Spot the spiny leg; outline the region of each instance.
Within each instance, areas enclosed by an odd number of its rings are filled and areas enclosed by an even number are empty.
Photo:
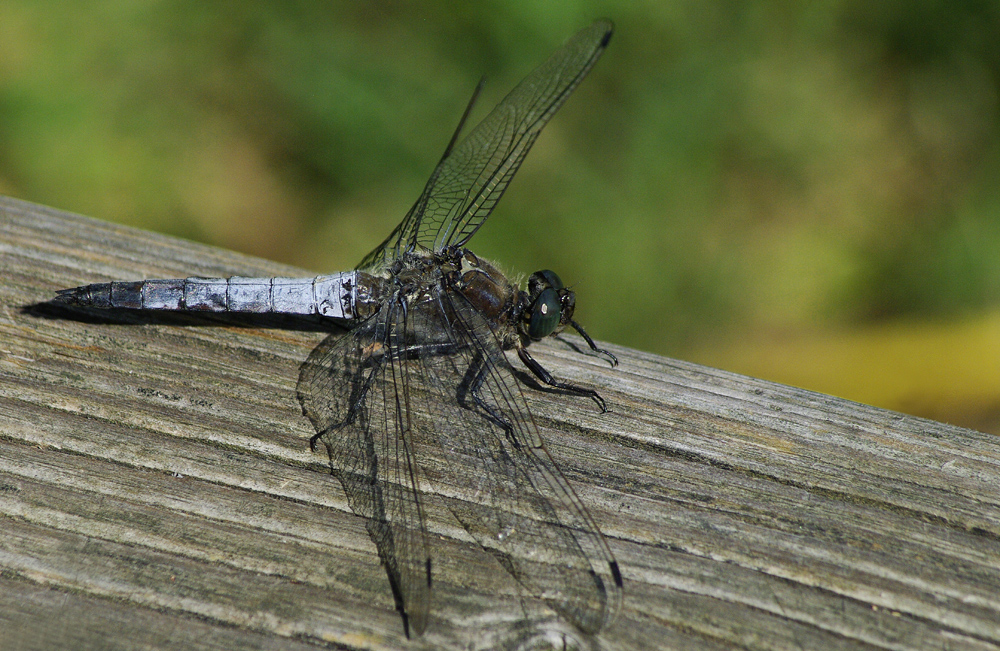
[[[562,382],[555,379],[553,375],[543,367],[529,354],[525,348],[519,348],[517,351],[518,356],[528,369],[540,380],[547,385],[552,387],[570,392],[580,396],[591,397],[599,407],[604,414],[608,411],[604,399],[594,390],[578,386],[571,383]],[[595,350],[599,350],[595,346]]]
[[[613,367],[618,366],[618,360],[613,354],[606,350],[598,347],[591,337],[586,332],[580,324],[575,321],[571,320],[569,325],[573,328],[583,337],[591,349],[598,353],[603,354],[610,358]]]
[[[483,399],[481,389],[489,372],[489,365],[482,353],[477,353],[474,358],[458,388],[457,398],[460,405],[468,409],[472,408],[466,402],[466,396],[470,395],[473,401],[484,413],[486,419],[503,430],[506,437],[514,447],[519,449],[521,445],[514,435],[514,426]]]
[[[376,377],[385,363],[384,357],[377,359],[372,358],[370,370],[366,376],[361,377],[364,372],[363,368],[358,370],[357,375],[353,381],[352,394],[347,414],[342,422],[336,425],[336,429],[353,423],[364,406],[369,392],[374,383]],[[310,451],[315,452],[317,441],[331,430],[326,428],[309,438]]]

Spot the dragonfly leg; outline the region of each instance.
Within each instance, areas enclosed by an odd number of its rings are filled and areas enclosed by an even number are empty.
[[[603,398],[594,390],[585,388],[569,383],[559,381],[555,379],[553,375],[536,361],[525,348],[519,348],[517,351],[518,356],[528,369],[540,380],[547,385],[581,396],[589,397],[594,400],[603,413],[607,413],[607,407]],[[595,347],[595,351],[606,352],[607,351],[601,351]]]
[[[482,354],[477,354],[474,359],[458,389],[457,397],[459,404],[468,409],[472,408],[466,401],[466,396],[471,396],[473,403],[481,409],[485,418],[505,432],[505,436],[516,449],[520,449],[521,444],[514,435],[514,426],[483,399],[480,391],[489,372],[489,367]]]
[[[318,432],[309,439],[310,451],[315,452],[316,444],[324,435],[334,429],[338,429],[354,422],[358,414],[364,407],[368,393],[373,384],[375,379],[385,362],[381,360],[373,363],[367,375],[363,377],[361,369],[353,381],[348,411],[342,422]]]
[[[586,332],[580,324],[575,321],[571,320],[569,325],[573,328],[583,337],[591,349],[598,353],[606,355],[611,361],[613,367],[618,366],[618,360],[613,354],[606,350],[598,347],[591,337]]]

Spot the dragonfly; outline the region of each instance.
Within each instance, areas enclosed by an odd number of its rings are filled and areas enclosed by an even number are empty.
[[[428,183],[400,224],[351,271],[309,278],[197,277],[99,283],[58,291],[57,300],[77,306],[117,309],[270,313],[314,315],[348,325],[349,332],[328,334],[301,365],[296,394],[315,431],[309,446],[322,442],[354,513],[363,517],[384,567],[407,636],[424,634],[431,616],[433,543],[427,527],[426,489],[435,488],[465,530],[528,592],[586,634],[596,634],[616,617],[622,598],[623,580],[617,561],[596,523],[545,447],[508,354],[513,354],[544,385],[562,393],[591,398],[604,413],[607,405],[596,391],[556,379],[527,350],[530,344],[571,328],[581,335],[591,349],[617,366],[617,358],[597,345],[574,318],[575,295],[552,270],[532,273],[523,289],[465,246],[491,214],[539,133],[606,50],[614,26],[602,19],[579,32],[525,78],[464,138],[460,137],[483,83],[479,84]]]

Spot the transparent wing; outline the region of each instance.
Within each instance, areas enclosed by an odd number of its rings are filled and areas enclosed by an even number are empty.
[[[621,598],[621,578],[614,557],[593,520],[544,447],[512,369],[498,341],[485,319],[460,295],[439,291],[409,310],[406,329],[417,339],[427,340],[421,333],[436,332],[432,344],[412,348],[413,370],[421,375],[409,397],[419,434],[430,442],[420,460],[428,475],[442,484],[441,493],[449,496],[449,506],[464,527],[484,549],[492,554],[530,594],[543,600],[584,632],[595,633],[617,614]]]
[[[581,31],[518,84],[458,145],[454,145],[471,108],[471,101],[450,143],[419,198],[403,220],[382,244],[365,257],[358,269],[372,269],[389,264],[404,253],[422,247],[436,252],[449,245],[464,245],[491,213],[543,127],[589,71],[607,46],[613,27],[609,21],[601,20]]]
[[[421,503],[413,435],[408,423],[406,403],[410,378],[401,362],[389,354],[402,327],[398,321],[402,312],[388,301],[378,313],[346,335],[332,334],[316,347],[301,367],[298,388],[299,400],[329,454],[333,474],[341,481],[353,513],[366,518],[366,526],[388,574],[397,606],[402,611],[409,634],[421,635],[426,628],[430,605],[431,564]]]
[[[621,598],[621,577],[611,551],[595,523],[545,449],[508,360],[488,323],[461,295],[446,293],[434,284],[404,310],[388,300],[379,313],[347,335],[331,335],[314,350],[303,365],[299,381],[299,400],[329,452],[332,469],[343,485],[353,512],[365,518],[410,631],[419,636],[426,627],[429,610],[431,564],[420,494],[421,482],[444,498],[461,524],[531,595],[543,600],[584,632],[596,633],[617,613]]]

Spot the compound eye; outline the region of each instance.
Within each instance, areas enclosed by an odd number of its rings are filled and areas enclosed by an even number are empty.
[[[558,294],[555,289],[549,288],[541,292],[533,305],[527,333],[532,340],[539,340],[548,336],[554,332],[560,321],[561,308]]]
[[[535,296],[543,290],[547,288],[552,288],[558,290],[563,289],[563,285],[561,279],[552,270],[542,270],[534,273],[529,277],[528,286],[529,294]]]
[[[562,281],[556,273],[550,270],[544,270],[536,273],[545,281],[545,283],[550,287],[557,290],[564,288]]]

